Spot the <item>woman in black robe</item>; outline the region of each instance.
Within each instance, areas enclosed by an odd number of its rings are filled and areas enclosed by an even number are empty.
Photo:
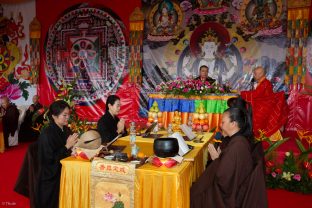
[[[120,119],[119,120],[118,115],[120,111],[120,99],[118,96],[114,95],[110,95],[107,99],[106,104],[106,111],[104,115],[100,118],[97,125],[97,129],[101,136],[102,142],[103,143],[107,143],[111,141],[120,134],[125,135],[126,135],[125,125],[125,121],[124,119]]]
[[[208,150],[213,161],[199,178],[193,185],[191,189],[191,208],[212,207],[210,208],[237,207],[267,207],[267,201],[263,168],[263,153],[261,143],[255,145],[252,141],[252,128],[251,117],[247,110],[235,107],[231,107],[225,111],[222,117],[222,121],[221,128],[224,136],[229,136],[228,144],[222,150],[222,152],[216,150],[212,144],[208,144]]]
[[[50,105],[49,112],[49,117],[50,123],[41,133],[39,137],[38,144],[38,151],[39,167],[40,167],[38,176],[39,178],[38,182],[37,195],[36,193],[38,207],[53,208],[58,208],[59,196],[60,179],[61,171],[61,165],[60,160],[67,157],[71,155],[71,149],[77,141],[78,137],[78,133],[71,134],[71,130],[67,127],[68,121],[70,115],[69,106],[65,101],[59,100],[54,102]]]

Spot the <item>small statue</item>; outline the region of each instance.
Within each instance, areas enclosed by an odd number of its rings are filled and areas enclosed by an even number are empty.
[[[174,114],[172,125],[173,130],[174,132],[178,132],[182,129],[180,129],[181,121],[182,120],[181,117],[181,112],[175,111]]]

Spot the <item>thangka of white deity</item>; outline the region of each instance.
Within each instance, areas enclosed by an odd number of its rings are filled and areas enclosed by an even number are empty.
[[[182,70],[182,77],[188,77],[192,76],[193,78],[199,75],[199,70],[200,66],[205,65],[209,67],[209,71],[208,76],[214,79],[216,79],[219,84],[229,84],[236,83],[243,71],[242,59],[239,51],[234,44],[238,41],[235,37],[231,39],[228,31],[220,24],[213,22],[208,22],[201,25],[193,32],[191,36],[189,45],[185,47],[179,59],[178,67],[181,67],[177,70]]]

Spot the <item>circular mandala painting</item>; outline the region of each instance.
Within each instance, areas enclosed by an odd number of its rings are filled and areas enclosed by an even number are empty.
[[[74,90],[80,95],[77,99],[78,102],[93,102],[99,99],[106,99],[109,93],[116,88],[121,78],[126,65],[126,43],[122,25],[118,19],[104,10],[96,8],[75,8],[66,13],[50,28],[46,42],[46,65],[47,63],[46,73],[50,82],[54,88],[59,89],[63,84],[76,82]]]

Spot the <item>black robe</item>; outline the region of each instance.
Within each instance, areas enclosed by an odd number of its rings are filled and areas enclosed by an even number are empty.
[[[53,208],[58,208],[59,196],[60,178],[61,172],[61,165],[60,160],[67,157],[71,155],[71,150],[69,150],[65,147],[66,141],[68,137],[71,133],[68,127],[63,127],[63,130],[59,127],[53,122],[41,132],[38,141],[38,156],[39,164],[40,168],[38,176],[39,178],[38,182],[37,195],[36,193],[37,199],[38,207]]]
[[[223,150],[218,159],[214,160],[194,184],[191,188],[191,208],[214,207],[220,208],[243,207],[267,207],[267,202],[263,169],[263,157],[259,156],[258,151],[256,151],[257,156],[253,156],[253,147],[247,139],[243,136],[236,134],[231,137],[229,143]]]
[[[42,108],[42,105],[39,103],[38,103],[30,105],[34,107],[34,111],[32,113],[29,108],[27,109],[25,117],[23,122],[20,127],[18,138],[19,142],[35,140],[37,139],[39,135],[39,131],[37,131],[32,128],[34,123],[36,125],[43,124],[43,115],[39,115],[35,121],[33,123],[33,116],[38,110]]]
[[[30,202],[30,207],[32,208],[36,208],[36,196],[37,191],[36,191],[38,180],[38,175],[40,167],[39,168],[38,157],[38,142],[34,142],[29,145],[22,164],[14,189],[14,191],[24,196],[29,198]]]
[[[120,119],[116,116],[117,117],[113,117],[109,112],[106,112],[99,120],[97,124],[97,129],[101,136],[102,143],[107,143],[113,140],[118,135],[117,130],[117,125]],[[125,129],[124,129],[123,136],[127,134]]]
[[[14,136],[16,129],[17,131],[18,126],[19,112],[15,104],[11,104],[5,110],[4,109],[5,113],[2,118],[3,132],[5,147],[8,147],[9,145],[8,139],[10,135],[13,136]]]

